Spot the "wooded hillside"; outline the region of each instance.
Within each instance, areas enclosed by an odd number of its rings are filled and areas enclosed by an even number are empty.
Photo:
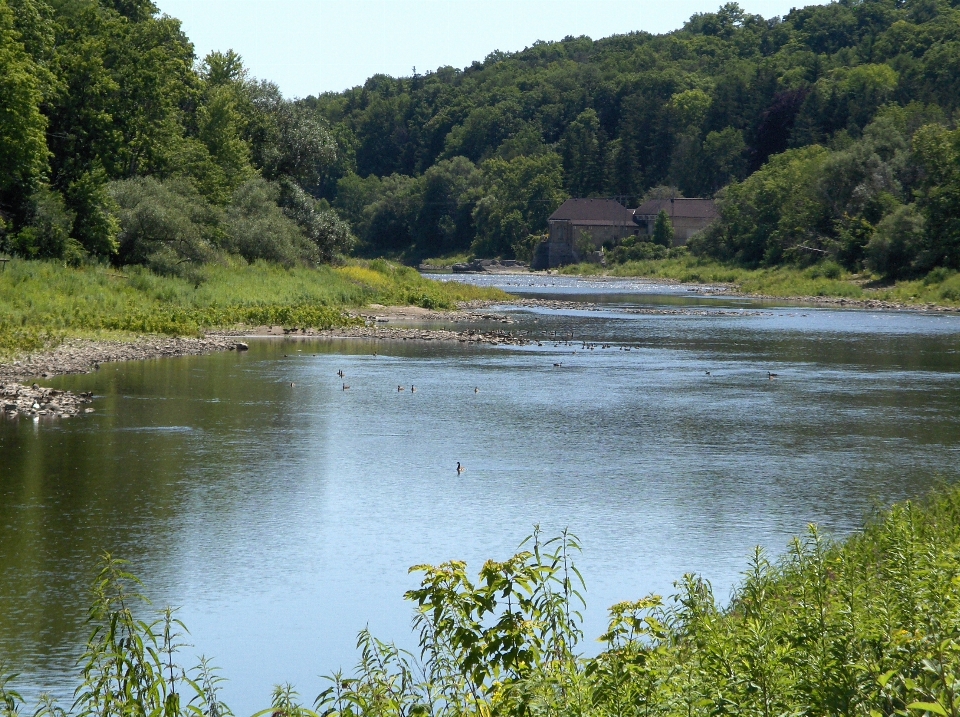
[[[695,252],[751,266],[828,260],[891,277],[919,276],[934,268],[960,269],[960,134],[954,129],[960,97],[960,11],[946,0],[843,0],[769,19],[743,12],[735,3],[691,18],[679,31],[659,36],[638,32],[595,41],[584,37],[539,43],[513,55],[497,52],[463,70],[449,67],[400,79],[378,74],[354,89],[288,102],[274,84],[251,78],[234,52],[214,53],[198,62],[177,20],[160,15],[150,0],[0,0],[0,211],[3,215],[2,249],[19,255],[144,264],[178,274],[225,253],[286,263],[322,263],[355,247],[361,254],[408,259],[470,251],[478,255],[526,256],[551,212],[568,196],[615,196],[632,206],[650,192],[719,197],[722,220],[690,245]]]

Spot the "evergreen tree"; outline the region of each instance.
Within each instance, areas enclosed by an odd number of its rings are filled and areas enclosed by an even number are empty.
[[[666,247],[670,247],[672,245],[674,234],[672,223],[666,211],[661,209],[658,214],[655,221],[653,235],[653,243]]]

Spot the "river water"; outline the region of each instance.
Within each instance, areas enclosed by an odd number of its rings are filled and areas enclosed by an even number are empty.
[[[174,605],[191,632],[186,655],[210,655],[226,677],[224,699],[242,716],[267,705],[272,684],[291,681],[309,701],[324,687],[319,675],[356,663],[355,637],[362,628],[411,648],[410,611],[401,594],[417,584],[406,568],[417,563],[464,559],[476,570],[487,557],[507,558],[536,523],[550,536],[568,526],[584,543],[579,565],[587,581],[586,652],[594,652],[609,604],[655,592],[667,595],[683,572],[701,572],[726,599],[756,544],[776,555],[812,521],[838,537],[855,530],[875,506],[921,494],[960,473],[960,316],[928,313],[839,310],[700,296],[679,288],[558,278],[476,277],[520,294],[590,301],[587,310],[501,309],[514,323],[483,326],[537,336],[542,346],[480,348],[436,343],[266,339],[251,341],[249,352],[105,365],[94,375],[54,378],[44,384],[96,393],[95,414],[60,422],[0,421],[0,660],[18,671],[21,691],[67,694],[75,683],[73,663],[86,636],[87,587],[105,550],[129,560],[155,606]]]

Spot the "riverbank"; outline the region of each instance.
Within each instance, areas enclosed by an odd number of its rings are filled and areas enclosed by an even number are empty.
[[[659,260],[640,261],[608,266],[582,264],[563,267],[558,272],[565,275],[622,278],[641,278],[672,281],[681,284],[706,285],[705,294],[715,293],[753,298],[785,299],[815,304],[867,309],[960,311],[960,273],[936,270],[923,279],[884,285],[872,276],[850,274],[837,265],[829,262],[802,269],[791,267],[749,269],[684,254],[678,257]]]
[[[246,339],[295,338],[331,339],[336,338],[359,338],[380,341],[439,341],[494,345],[523,345],[530,341],[504,330],[457,330],[404,327],[404,323],[442,320],[449,323],[513,323],[507,316],[482,310],[487,301],[465,302],[452,312],[414,307],[389,307],[377,304],[345,314],[345,325],[330,328],[294,327],[280,325],[240,326],[227,330],[209,333],[203,337],[129,336],[103,340],[80,338],[65,339],[57,346],[19,356],[0,365],[0,412],[10,418],[18,416],[53,418],[71,417],[84,412],[93,412],[91,395],[60,391],[38,385],[33,381],[63,375],[95,372],[104,363],[190,356],[230,350],[246,350]],[[401,326],[385,326],[385,322],[398,322]]]
[[[207,266],[192,280],[157,275],[137,266],[120,271],[104,265],[70,268],[54,262],[12,260],[0,274],[0,360],[19,354],[54,348],[66,339],[127,340],[131,334],[200,337],[214,330],[230,329],[238,325],[331,328],[364,323],[362,319],[350,313],[370,304],[415,306],[437,310],[453,310],[462,302],[505,299],[508,295],[501,291],[425,279],[414,270],[381,260],[351,263],[342,267],[288,268],[265,263]]]

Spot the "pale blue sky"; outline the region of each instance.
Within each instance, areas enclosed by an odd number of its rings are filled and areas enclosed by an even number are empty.
[[[200,58],[212,50],[235,49],[255,76],[276,82],[286,97],[301,97],[326,91],[338,91],[360,84],[376,72],[407,77],[415,65],[420,73],[446,65],[464,67],[496,50],[517,51],[539,40],[558,40],[569,35],[588,35],[594,39],[639,30],[660,33],[678,28],[695,12],[713,11],[722,4],[720,0],[155,0],[162,11],[180,19]],[[794,6],[810,3],[796,0],[741,0],[743,9],[768,17],[785,14]]]

